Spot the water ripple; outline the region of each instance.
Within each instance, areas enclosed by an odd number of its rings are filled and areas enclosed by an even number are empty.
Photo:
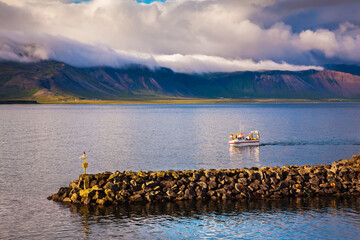
[[[111,230],[112,236],[129,238],[133,236],[144,239],[166,239],[170,238],[183,239],[193,238],[198,239],[218,239],[222,238],[231,239],[245,238],[250,239],[277,239],[281,238],[292,239],[312,239],[316,238],[329,239],[341,239],[345,233],[348,239],[358,239],[360,234],[357,230],[360,226],[359,218],[360,208],[360,198],[347,198],[343,199],[333,198],[315,199],[290,199],[267,201],[254,201],[234,202],[230,201],[208,202],[186,202],[151,204],[132,206],[103,207],[91,206],[86,207],[82,206],[65,205],[74,213],[78,213],[82,224],[86,223],[89,233],[89,237],[93,238],[100,235],[93,235],[89,232],[94,232],[101,235]],[[100,223],[98,218],[103,219]]]
[[[259,145],[261,146],[303,146],[307,145],[324,146],[333,146],[352,145],[360,145],[360,142],[344,139],[340,140],[322,141],[284,141],[264,142]]]

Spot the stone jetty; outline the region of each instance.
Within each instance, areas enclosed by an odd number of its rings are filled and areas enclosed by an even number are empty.
[[[360,195],[360,153],[349,159],[342,159],[329,165],[315,165],[272,167],[229,169],[221,169],[177,171],[173,170],[161,171],[141,171],[107,172],[95,174],[85,174],[79,175],[79,179],[70,183],[68,187],[63,187],[55,194],[48,197],[49,200],[82,204],[115,205],[142,202],[157,202],[191,200],[216,200],[273,199],[291,197],[335,196],[354,195]]]

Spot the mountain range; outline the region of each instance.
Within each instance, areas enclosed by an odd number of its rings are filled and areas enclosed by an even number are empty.
[[[0,63],[0,99],[4,100],[19,99],[35,100],[88,99],[102,99],[106,100],[179,98],[204,98],[211,99],[224,98],[241,99],[264,98],[287,99],[360,99],[360,67],[356,65],[326,65],[322,71],[313,70],[301,71],[268,71],[192,74],[178,73],[166,68],[150,69],[144,66],[135,65],[124,68],[98,67],[79,68],[58,61],[43,61],[32,63],[4,62]]]

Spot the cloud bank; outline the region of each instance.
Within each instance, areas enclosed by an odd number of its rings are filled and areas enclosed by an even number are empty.
[[[187,72],[237,71],[250,70],[292,70],[319,69],[320,65],[330,63],[360,64],[360,21],[357,11],[360,7],[359,1],[321,0],[317,1],[303,0],[170,0],[163,2],[154,2],[150,4],[139,3],[135,0],[94,0],[76,3],[69,0],[0,0],[0,59],[28,62],[47,59],[62,61],[75,66],[94,66],[103,65],[117,67],[136,63],[154,67],[160,66],[169,67],[176,71]]]
[[[43,34],[27,34],[20,32],[12,32],[0,32],[0,59],[23,62],[32,62],[42,60],[55,60],[65,62],[71,65],[82,67],[105,66],[109,66],[120,67],[133,64],[140,64],[148,66],[152,68],[159,66],[151,55],[136,53],[116,51],[104,45],[91,45],[72,40],[62,37]]]
[[[159,65],[170,68],[177,72],[192,72],[196,73],[211,72],[222,72],[245,71],[272,70],[280,70],[297,71],[301,71],[310,69],[321,70],[324,68],[317,66],[292,65],[285,62],[277,63],[273,61],[268,60],[256,62],[250,59],[234,59],[232,60],[214,56],[198,55],[185,55],[175,54],[173,55],[166,55],[154,56]]]

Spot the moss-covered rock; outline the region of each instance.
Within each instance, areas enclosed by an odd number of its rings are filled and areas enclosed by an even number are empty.
[[[95,200],[100,199],[106,196],[105,191],[104,190],[100,190],[98,191],[94,191],[95,193],[93,197],[91,198]]]
[[[80,190],[79,192],[79,196],[82,198],[89,197],[89,195],[93,190],[89,188],[88,189]]]
[[[86,205],[89,205],[91,202],[91,198],[89,197],[84,197],[86,198],[82,198],[81,202]]]
[[[98,185],[96,185],[92,187],[91,190],[95,191],[99,191],[104,189]]]
[[[157,177],[161,179],[164,179],[166,174],[164,171],[159,171],[157,172],[156,173]]]
[[[132,196],[130,196],[129,201],[132,202],[140,202],[144,200],[142,196],[140,195],[142,194],[136,194]]]
[[[113,179],[121,173],[118,171],[116,171],[108,177],[108,181],[112,180]]]

